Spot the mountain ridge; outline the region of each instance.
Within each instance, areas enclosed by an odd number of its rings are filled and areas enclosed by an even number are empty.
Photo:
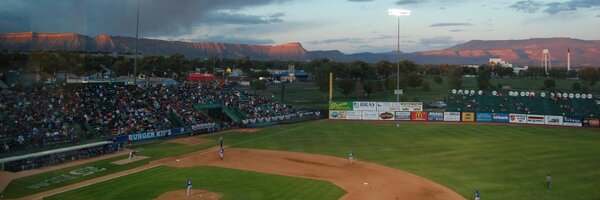
[[[542,49],[550,49],[550,57],[554,66],[565,66],[567,49],[571,50],[572,66],[600,66],[600,40],[586,40],[556,37],[557,38],[540,38],[509,40],[473,40],[444,49],[400,54],[400,60],[409,59],[422,64],[483,64],[488,62],[489,58],[499,58],[517,65],[528,65],[539,66],[542,61]],[[167,55],[179,53],[189,57],[208,57],[213,56],[229,58],[238,58],[246,56],[259,60],[309,60],[319,58],[326,58],[338,61],[346,61],[361,60],[367,62],[377,62],[381,60],[393,61],[398,59],[396,52],[373,53],[369,52],[346,54],[338,50],[325,50],[309,51],[304,48],[301,43],[294,42],[277,45],[236,44],[216,42],[194,42],[174,41],[140,38],[138,45],[138,51],[144,54],[153,55]],[[0,49],[14,51],[49,50],[62,50],[96,52],[101,51],[107,52],[128,53],[133,52],[135,44],[135,38],[123,36],[113,36],[105,34],[92,37],[75,33],[46,33],[23,32],[19,33],[6,33],[0,34]]]

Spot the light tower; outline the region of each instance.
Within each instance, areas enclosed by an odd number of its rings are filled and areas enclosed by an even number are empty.
[[[567,67],[568,73],[571,69],[571,65],[570,56],[570,49],[568,49],[567,60]]]
[[[395,91],[393,92],[396,94],[397,98],[397,102],[399,102],[402,91],[400,89],[400,79],[399,75],[400,71],[400,17],[405,16],[410,16],[412,11],[411,10],[401,9],[388,9],[388,15],[395,16],[397,17],[398,30],[397,51],[397,87]]]
[[[543,55],[542,53],[543,58],[542,62],[544,63],[542,64],[545,70],[546,75],[548,75],[549,58],[549,50],[547,49],[543,49]]]

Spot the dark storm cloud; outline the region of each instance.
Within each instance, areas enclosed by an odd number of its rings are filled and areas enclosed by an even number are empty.
[[[417,0],[400,0],[396,2],[396,5],[405,5],[414,4],[421,3]]]
[[[534,13],[543,8],[546,8],[542,11],[550,15],[554,15],[561,12],[574,11],[579,9],[592,8],[600,8],[600,0],[572,0],[564,2],[549,2],[545,3],[540,1],[526,0],[528,1],[519,1],[508,7],[520,12],[530,13]]]
[[[24,31],[45,32],[73,32],[91,35],[105,34],[133,36],[135,32],[136,0],[101,0],[97,1],[65,0],[58,1],[50,0],[3,0],[0,10],[0,32],[20,32]],[[282,13],[278,13],[272,16],[264,16],[235,14],[236,10],[249,7],[285,2],[290,0],[181,0],[175,1],[153,0],[142,0],[140,6],[140,31],[142,36],[173,36],[186,34],[191,32],[192,28],[204,24],[260,24],[281,22]]]
[[[469,23],[434,23],[436,24],[432,24],[428,27],[441,27],[458,26],[473,26],[473,24]]]

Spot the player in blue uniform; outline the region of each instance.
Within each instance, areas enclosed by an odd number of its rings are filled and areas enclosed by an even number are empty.
[[[186,178],[187,191],[186,195],[187,193],[187,196],[191,196],[189,195],[192,194],[192,183],[190,179],[188,178]]]
[[[478,190],[476,190],[475,195],[475,200],[480,200],[480,191]]]

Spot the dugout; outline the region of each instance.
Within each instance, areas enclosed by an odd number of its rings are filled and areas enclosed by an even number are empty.
[[[117,151],[119,149],[113,143],[113,141],[103,141],[99,142],[63,148],[50,150],[34,153],[23,155],[9,157],[0,159],[0,167],[1,171],[8,171],[15,172],[38,168],[57,164],[101,155]]]

